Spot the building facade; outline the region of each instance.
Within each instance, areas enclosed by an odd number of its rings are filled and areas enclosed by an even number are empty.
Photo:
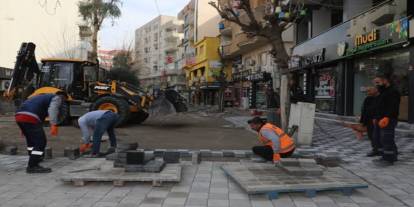
[[[99,63],[100,67],[104,68],[107,70],[111,70],[113,67],[113,58],[118,54],[122,52],[127,52],[123,50],[98,50],[98,55]]]
[[[171,87],[181,87],[184,83],[184,74],[181,68],[181,61],[179,57],[179,50],[178,46],[182,38],[182,34],[178,31],[178,27],[181,26],[181,22],[176,19],[178,18],[171,16],[165,16],[161,15],[136,30],[135,35],[134,66],[139,72],[138,76],[141,86],[150,90],[159,90],[160,88]]]
[[[280,87],[280,74],[277,66],[274,62],[270,52],[272,49],[271,45],[264,38],[258,37],[248,38],[238,25],[234,23],[223,20],[219,23],[221,42],[221,49],[224,56],[229,61],[232,66],[232,85],[231,90],[233,93],[234,105],[243,108],[260,108],[265,107],[265,86],[272,86],[277,91]],[[253,10],[258,21],[262,21],[265,14],[267,0],[251,0],[250,3]],[[286,49],[289,53],[294,44],[295,40],[294,35],[295,28],[291,27],[283,33],[282,37]],[[225,5],[229,3],[229,0],[222,0],[218,2]],[[246,14],[240,13],[240,19],[247,19]]]
[[[22,42],[32,42],[37,45],[36,52],[37,59],[52,57],[67,58],[86,59],[90,45],[86,39],[80,37],[80,25],[82,25],[82,20],[78,12],[78,0],[72,1],[59,1],[55,3],[44,1],[43,5],[37,1],[29,1],[22,3],[18,1],[10,0],[3,0],[0,9],[0,32],[3,36],[0,39],[0,67],[13,68],[16,56]]]
[[[195,43],[201,41],[205,37],[215,37],[219,35],[218,25],[220,18],[216,10],[208,4],[209,0],[192,0],[178,13],[178,19],[182,20],[182,24],[178,31],[183,32],[183,38],[180,45],[182,49],[181,58],[183,62],[183,68],[186,69],[190,68],[195,63],[196,55],[195,46],[194,48]]]
[[[188,80],[187,84],[192,92],[191,96],[191,101],[193,104],[216,105],[218,102],[218,92],[220,88],[222,83],[215,78],[219,76],[222,70],[227,78],[227,82],[231,80],[231,67],[223,64],[219,53],[220,41],[219,37],[205,37],[199,41],[194,44],[195,52],[196,53],[195,58],[194,64],[186,66],[186,79]]]
[[[413,15],[413,2],[408,0],[374,1],[366,1],[362,4],[346,0],[342,2],[343,7],[343,21],[335,26],[325,28],[325,31],[309,38],[294,48],[290,65],[291,72],[309,100],[315,102],[319,112],[343,115],[359,115],[364,98],[366,87],[373,85],[372,80],[384,64],[390,65],[393,70],[392,80],[394,84],[399,90],[401,94],[400,115],[400,120],[414,122],[414,94],[413,51],[412,39],[414,35],[411,31],[413,20],[409,18]],[[320,21],[313,14],[309,19],[307,25]]]

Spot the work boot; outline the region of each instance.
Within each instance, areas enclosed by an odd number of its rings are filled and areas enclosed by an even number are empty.
[[[394,162],[392,161],[388,161],[382,158],[378,159],[372,161],[376,166],[383,167],[393,166],[394,164]]]
[[[26,169],[26,172],[30,174],[37,173],[49,173],[53,171],[49,168],[46,168],[39,165],[36,166],[31,167],[27,167]]]
[[[110,147],[106,150],[108,151],[104,154],[107,155],[114,153],[116,151],[115,148],[116,147]]]
[[[383,153],[379,151],[372,151],[368,153],[367,154],[366,156],[368,157],[381,156],[382,156]]]

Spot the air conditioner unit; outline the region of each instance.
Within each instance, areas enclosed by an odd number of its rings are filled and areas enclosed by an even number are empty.
[[[10,84],[10,80],[3,80],[1,81],[0,82],[0,91],[6,91],[8,88]]]

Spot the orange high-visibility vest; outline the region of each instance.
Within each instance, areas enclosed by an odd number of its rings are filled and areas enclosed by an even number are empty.
[[[259,140],[265,145],[272,147],[273,150],[276,150],[273,156],[273,160],[276,161],[280,160],[280,153],[286,153],[291,151],[295,148],[295,144],[293,139],[289,136],[281,129],[272,124],[268,123],[264,125],[263,125],[259,132]],[[261,132],[263,130],[270,130],[274,132],[275,134],[279,136],[280,145],[280,149],[273,149],[273,141],[263,136]]]

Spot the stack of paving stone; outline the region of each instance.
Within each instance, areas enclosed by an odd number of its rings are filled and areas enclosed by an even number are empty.
[[[317,153],[315,158],[318,164],[329,167],[334,167],[338,166],[341,161],[340,155],[338,151],[334,150],[329,150],[322,153]]]
[[[283,158],[282,160],[281,158],[281,163],[280,168],[288,173],[288,174],[298,176],[322,176],[324,168],[318,165],[314,159],[294,158]]]
[[[324,150],[315,148],[307,147],[301,147],[296,149],[293,156],[291,157],[298,158],[304,158],[315,159],[318,164],[329,167],[335,167],[339,165],[341,161],[340,153],[336,150],[332,149]]]
[[[151,151],[135,150],[131,150],[126,152],[126,159],[125,172],[153,172],[157,173],[161,171],[165,166],[166,162],[162,160],[156,160],[153,152]]]
[[[117,145],[116,152],[106,156],[106,159],[109,160],[114,161],[114,167],[118,168],[122,168],[126,165],[127,161],[126,159],[127,155],[127,151],[134,150],[136,150],[138,147],[138,143],[122,143]]]

